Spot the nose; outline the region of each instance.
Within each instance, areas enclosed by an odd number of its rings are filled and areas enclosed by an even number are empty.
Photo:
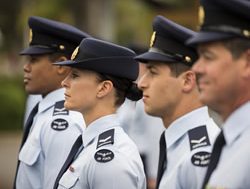
[[[24,73],[25,72],[31,72],[31,64],[29,63],[25,63],[23,66]]]
[[[144,90],[146,87],[146,73],[144,73],[139,79],[138,83],[138,87],[140,90]]]
[[[65,79],[61,82],[62,87],[66,88],[69,87],[69,81],[68,83],[69,75],[70,74],[68,74]]]
[[[194,64],[192,67],[192,70],[197,74],[201,73],[203,70],[203,68],[204,70],[203,65],[200,57]]]

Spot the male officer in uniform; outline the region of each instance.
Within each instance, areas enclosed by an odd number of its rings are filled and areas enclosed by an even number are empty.
[[[64,107],[64,90],[61,86],[61,82],[69,72],[69,69],[61,66],[56,66],[51,63],[69,59],[74,48],[79,45],[80,41],[89,35],[72,26],[59,22],[39,17],[34,16],[29,18],[28,23],[30,30],[30,40],[29,47],[20,52],[21,55],[25,55],[29,58],[28,62],[24,65],[24,80],[25,90],[30,94],[41,94],[43,98],[35,107],[32,111],[26,123],[24,130],[24,134],[18,158],[18,162],[14,188],[21,189],[52,188],[56,177],[68,154],[75,140],[81,133],[85,125],[82,115],[77,112],[68,111]]]
[[[250,150],[249,146],[250,132],[250,119],[249,115],[250,111],[250,41],[250,0],[202,0],[200,9],[201,13],[201,30],[192,38],[187,43],[197,46],[199,57],[197,62],[193,67],[193,71],[196,72],[198,79],[198,85],[200,89],[200,100],[221,114],[223,120],[222,131],[215,141],[208,170],[204,179],[202,188],[228,188],[226,189],[250,188],[250,182],[249,178],[250,168]]]
[[[138,86],[143,92],[143,98],[145,110],[148,114],[159,117],[163,120],[164,125],[166,129],[163,133],[160,140],[160,154],[157,179],[157,189],[160,188],[184,188],[191,189],[199,188],[201,179],[205,172],[205,168],[208,164],[211,146],[220,129],[217,126],[209,115],[208,110],[198,99],[199,92],[197,87],[195,73],[190,69],[197,57],[195,50],[185,45],[185,41],[194,34],[194,32],[175,23],[161,16],[157,16],[153,22],[153,34],[151,38],[149,51],[136,57],[136,60],[146,64],[147,70],[139,81]],[[188,180],[179,177],[185,164],[192,164],[192,177]]]

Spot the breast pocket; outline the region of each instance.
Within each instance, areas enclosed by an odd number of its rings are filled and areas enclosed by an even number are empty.
[[[57,188],[62,189],[72,189],[76,184],[79,179],[79,176],[78,176],[70,171],[66,171],[62,177],[59,182],[59,187]]]
[[[28,165],[31,166],[35,164],[35,162],[37,162],[39,155],[41,151],[41,148],[38,146],[32,144],[26,143],[25,143],[19,154],[19,160]]]

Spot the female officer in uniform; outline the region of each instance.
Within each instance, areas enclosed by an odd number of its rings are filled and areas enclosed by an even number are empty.
[[[65,79],[61,84],[66,88],[65,97],[65,107],[70,110],[75,110],[81,112],[85,119],[87,128],[76,142],[72,149],[75,147],[77,142],[83,145],[78,145],[77,153],[70,154],[56,180],[54,188],[63,189],[67,188],[88,189],[141,189],[146,188],[144,171],[142,162],[135,144],[132,141],[124,132],[117,120],[116,113],[117,108],[123,103],[126,97],[135,101],[141,99],[141,93],[133,82],[137,78],[139,66],[137,62],[133,59],[135,53],[129,49],[107,42],[95,39],[86,38],[74,52],[70,61],[59,62],[54,64],[60,65],[64,65],[72,67],[71,73]]]

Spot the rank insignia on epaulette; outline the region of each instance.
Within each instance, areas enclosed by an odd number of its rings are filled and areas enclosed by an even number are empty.
[[[106,131],[100,134],[98,139],[97,146],[96,148],[98,149],[100,147],[106,145],[115,143],[114,142],[114,129],[113,129]]]
[[[191,161],[193,165],[201,167],[205,167],[208,166],[208,165],[210,161],[211,153],[203,151],[202,152],[198,152],[194,154],[191,158]]]
[[[200,147],[209,146],[210,144],[210,143],[207,131],[205,124],[204,126],[200,126],[192,129],[188,131],[190,145],[190,149],[192,150]]]
[[[64,104],[64,100],[62,101],[56,102],[54,108],[53,116],[60,115],[68,115],[69,113],[69,112],[66,108],[65,110]]]

